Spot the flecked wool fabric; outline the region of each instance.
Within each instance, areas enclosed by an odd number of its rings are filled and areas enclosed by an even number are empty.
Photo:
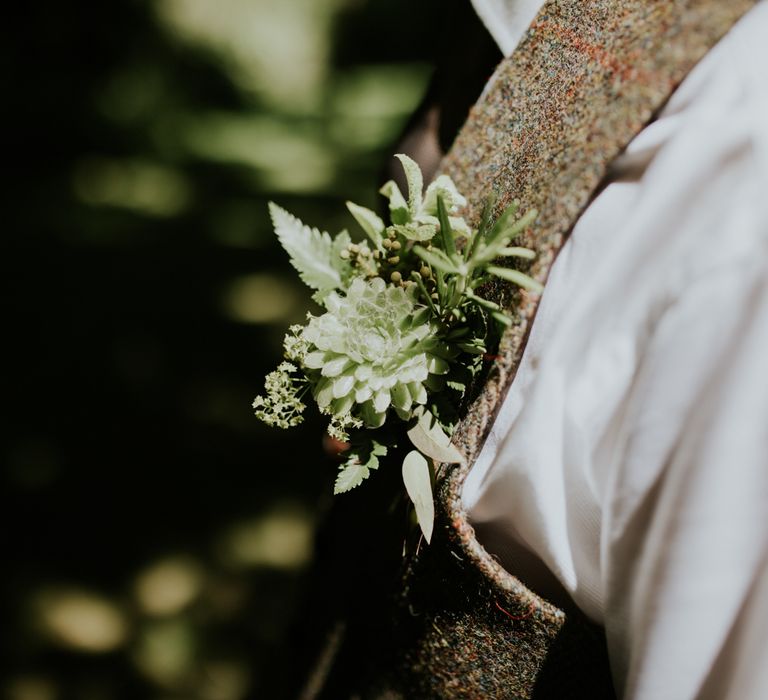
[[[476,224],[488,193],[495,192],[497,216],[514,199],[540,212],[535,224],[519,241],[539,254],[528,272],[543,283],[565,238],[604,180],[611,162],[652,118],[692,68],[756,0],[551,0],[542,9],[516,51],[498,67],[484,96],[473,109],[441,168],[468,197],[467,219]],[[485,293],[516,313],[516,323],[505,335],[486,384],[458,430],[455,441],[468,459],[464,467],[445,467],[437,488],[438,513],[434,541],[410,560],[404,581],[399,638],[403,641],[400,689],[405,698],[605,698],[613,696],[603,636],[575,609],[565,613],[544,600],[503,569],[480,545],[461,505],[461,487],[517,368],[539,296],[497,284]]]

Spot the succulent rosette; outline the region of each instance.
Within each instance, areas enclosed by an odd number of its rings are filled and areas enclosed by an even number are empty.
[[[309,348],[301,363],[307,370],[320,372],[313,389],[313,395],[319,407],[337,416],[349,414],[359,417],[367,428],[379,428],[385,421],[388,409],[392,406],[400,417],[407,419],[414,405],[427,403],[427,389],[425,385],[430,376],[448,373],[451,353],[448,344],[438,341],[438,324],[430,318],[430,309],[415,302],[414,295],[400,287],[388,286],[381,277],[366,281],[356,278],[345,294],[333,293],[326,299],[327,313],[310,320],[302,335]]]
[[[492,275],[538,294],[541,286],[520,268],[535,255],[529,250],[511,245],[514,239],[537,219],[535,210],[519,217],[514,203],[492,225],[490,203],[477,230],[470,228],[460,214],[467,202],[448,175],[439,175],[425,190],[419,166],[407,156],[398,155],[408,183],[407,199],[392,180],[379,191],[388,199],[390,224],[386,224],[375,212],[350,202],[346,206],[368,239],[355,242],[346,230],[334,236],[309,227],[278,206],[270,203],[270,211],[278,238],[303,282],[315,291],[312,298],[325,312],[309,316],[306,324],[292,326],[284,340],[285,361],[265,379],[265,395],[256,397],[253,405],[258,418],[274,427],[289,428],[301,422],[307,395],[311,395],[321,413],[329,417],[328,434],[350,444],[335,483],[335,493],[343,493],[363,483],[397,441],[407,438],[414,447],[402,463],[403,482],[426,540],[431,538],[434,513],[431,485],[435,463],[461,461],[461,455],[449,439],[471,378],[482,370],[482,359],[512,320],[507,311],[481,293]],[[400,430],[380,430],[392,418]],[[502,261],[514,258],[512,267]]]

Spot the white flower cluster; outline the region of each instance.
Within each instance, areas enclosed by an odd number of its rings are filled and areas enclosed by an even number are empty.
[[[273,427],[286,428],[293,427],[300,424],[303,420],[302,414],[306,406],[301,400],[302,384],[306,386],[306,380],[291,377],[297,370],[296,366],[288,362],[282,362],[276,370],[266,375],[265,380],[265,386],[266,396],[257,396],[254,400],[252,405],[255,410],[255,415],[265,423]]]

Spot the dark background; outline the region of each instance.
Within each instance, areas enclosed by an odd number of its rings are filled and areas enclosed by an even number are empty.
[[[2,694],[13,700],[132,698],[223,700],[276,696],[273,661],[291,656],[286,640],[308,580],[314,530],[329,497],[336,466],[321,453],[322,425],[314,419],[288,433],[266,428],[253,418],[250,403],[279,357],[285,326],[303,318],[310,302],[273,238],[266,205],[272,199],[310,223],[334,232],[351,224],[342,200],[374,206],[381,167],[428,83],[441,4],[433,0],[114,0],[83,5],[48,2],[16,5],[22,16],[6,24],[2,48],[4,191],[2,248],[4,341],[2,501]]]

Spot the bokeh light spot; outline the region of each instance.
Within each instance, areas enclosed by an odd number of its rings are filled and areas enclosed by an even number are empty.
[[[250,674],[245,663],[232,660],[207,661],[202,668],[202,677],[199,687],[200,696],[202,700],[239,700],[247,694],[250,683]]]
[[[285,321],[296,315],[304,306],[303,299],[294,285],[275,275],[267,273],[260,273],[240,277],[231,282],[222,295],[222,304],[225,315],[232,320],[240,323],[261,324]]]
[[[125,615],[116,604],[97,594],[86,590],[49,589],[40,593],[34,602],[40,627],[45,635],[56,644],[78,651],[96,653],[113,651],[124,643],[128,634],[128,625]]]
[[[159,0],[156,6],[159,18],[172,34],[183,41],[208,47],[220,55],[231,76],[242,88],[277,106],[309,109],[317,102],[328,68],[330,48],[330,26],[338,10],[350,0],[223,0],[213,3],[208,0]]]
[[[196,649],[194,631],[186,620],[178,618],[149,624],[142,629],[133,654],[134,663],[143,675],[160,686],[174,688],[189,678],[195,666]]]
[[[190,198],[190,188],[187,180],[179,171],[154,163],[137,160],[122,160],[97,157],[89,157],[81,160],[75,167],[73,175],[73,185],[75,193],[82,202],[95,206],[112,206],[133,210],[146,215],[160,217],[176,216],[186,208]]]
[[[313,522],[309,515],[301,508],[291,505],[282,505],[260,517],[236,524],[223,537],[220,546],[220,554],[226,565],[236,568],[267,567],[283,570],[293,570],[305,566],[311,558],[313,539]]]
[[[165,616],[177,614],[192,603],[200,594],[204,581],[202,568],[193,560],[183,557],[174,557],[161,560],[149,566],[137,576],[134,587],[136,599],[143,612],[156,616]]]
[[[327,187],[334,177],[337,158],[326,139],[317,130],[304,129],[283,119],[254,114],[245,116],[236,114],[218,113],[188,119],[179,125],[180,134],[188,151],[198,157],[216,162],[242,164],[255,170],[261,186],[280,191],[300,193],[313,191]]]
[[[45,678],[36,676],[28,675],[30,676],[19,676],[8,681],[5,687],[4,697],[8,700],[57,700],[60,696],[54,683]]]

